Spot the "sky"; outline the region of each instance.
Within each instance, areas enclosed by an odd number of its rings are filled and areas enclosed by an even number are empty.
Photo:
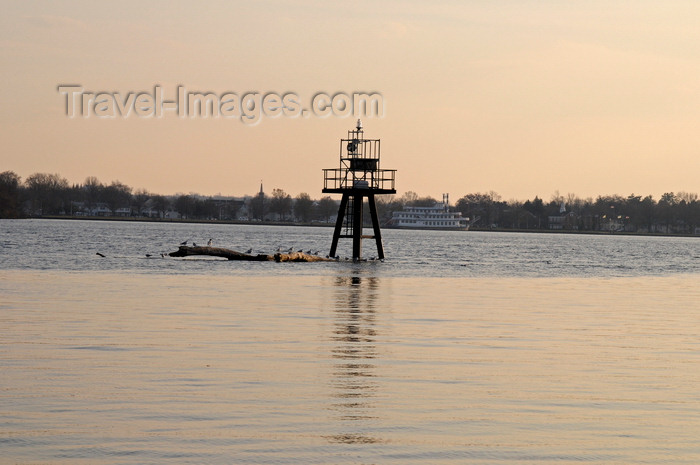
[[[355,124],[357,115],[341,109],[315,113],[309,107],[315,94],[380,94],[382,115],[361,115],[366,138],[381,139],[382,168],[395,169],[398,195],[411,191],[440,199],[447,192],[453,202],[467,193],[495,191],[505,200],[575,194],[583,198],[612,194],[661,196],[664,192],[700,192],[700,4],[697,0],[575,1],[522,0],[421,2],[415,1],[280,1],[126,2],[65,1],[5,1],[0,19],[0,141],[0,172],[10,170],[25,178],[34,172],[57,173],[76,184],[93,175],[106,184],[115,181],[160,194],[242,195],[279,188],[294,196],[303,192],[320,199],[324,169],[339,166],[339,142]],[[235,105],[225,116],[179,115],[172,107],[155,114],[158,103],[135,102],[136,94],[162,92],[162,100],[175,100],[180,88],[189,93],[213,93],[218,100],[252,95],[248,103],[267,94],[294,95],[297,109],[307,108],[306,115],[281,113],[274,99],[254,124],[237,116]],[[79,103],[72,117],[67,114],[69,96]],[[88,93],[102,94],[100,104],[90,100]],[[132,110],[123,115],[114,101]]]

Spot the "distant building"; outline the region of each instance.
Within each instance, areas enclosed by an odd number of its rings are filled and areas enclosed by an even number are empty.
[[[111,211],[107,205],[106,203],[98,203],[93,207],[88,209],[88,215],[93,216],[109,216],[111,215]]]
[[[548,225],[550,230],[578,230],[578,215],[573,212],[567,212],[564,201],[562,203],[560,209],[559,215],[548,216]]]

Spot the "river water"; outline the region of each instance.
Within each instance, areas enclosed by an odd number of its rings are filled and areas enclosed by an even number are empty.
[[[383,230],[386,261],[311,263],[236,262],[215,259],[162,257],[186,240],[246,251],[273,253],[278,247],[328,252],[332,228],[38,220],[1,220],[0,229],[0,464],[511,464],[572,463],[617,464],[700,464],[700,238]],[[364,255],[370,259],[376,252],[371,241],[364,241]],[[350,244],[341,242],[340,254],[350,254]]]

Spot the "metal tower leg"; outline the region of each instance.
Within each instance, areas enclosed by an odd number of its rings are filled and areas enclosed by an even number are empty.
[[[338,241],[341,231],[344,217],[349,197],[349,194],[343,194],[340,205],[335,226],[333,238],[329,256],[335,258]]]
[[[363,223],[363,195],[354,195],[353,198],[353,260],[356,261],[361,259],[361,247]]]
[[[376,241],[378,256],[380,260],[384,260],[384,254],[379,223],[378,218],[374,195],[368,195],[368,200],[369,208],[373,226],[374,236]]]

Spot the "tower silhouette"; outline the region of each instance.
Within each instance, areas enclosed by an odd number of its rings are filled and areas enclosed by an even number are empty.
[[[347,139],[341,139],[339,168],[324,169],[324,184],[323,193],[340,193],[342,197],[335,226],[330,253],[330,257],[335,257],[339,238],[353,238],[353,260],[360,260],[362,253],[362,239],[376,239],[378,259],[384,259],[384,254],[375,200],[375,195],[396,193],[395,186],[395,170],[380,169],[380,139],[365,139],[361,121],[358,119],[356,128],[349,131]],[[363,235],[363,206],[365,196],[369,207],[374,235]]]

